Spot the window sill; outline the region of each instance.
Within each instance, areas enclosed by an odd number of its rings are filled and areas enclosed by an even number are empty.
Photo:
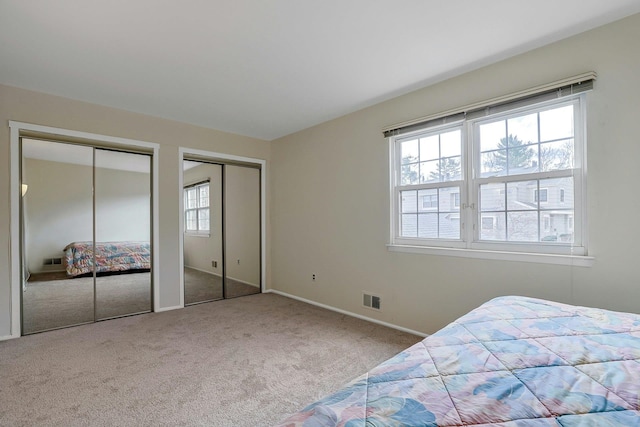
[[[388,251],[395,252],[414,253],[421,254],[483,259],[537,263],[563,265],[583,267],[592,267],[596,258],[589,256],[584,256],[560,254],[546,254],[519,252],[514,252],[460,248],[451,248],[393,244],[387,244]]]
[[[206,233],[188,232],[184,232],[185,237],[186,236],[195,237],[199,237],[208,238],[210,237],[210,233]]]

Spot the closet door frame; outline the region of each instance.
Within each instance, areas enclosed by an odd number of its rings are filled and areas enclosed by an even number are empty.
[[[188,160],[201,161],[209,163],[228,164],[242,165],[259,169],[260,173],[260,293],[265,292],[266,278],[266,160],[195,149],[184,147],[179,147],[179,154],[178,158],[180,169],[182,172],[184,160]],[[184,255],[184,200],[183,196],[184,174],[180,172],[178,189],[180,193],[179,204],[180,219],[179,238],[179,253]],[[180,305],[184,308],[184,256],[181,256],[179,261],[180,293]]]
[[[21,309],[22,276],[21,267],[20,220],[20,164],[21,160],[20,141],[21,137],[33,137],[63,142],[69,142],[101,148],[109,148],[122,151],[131,150],[148,154],[152,156],[151,172],[152,183],[151,192],[152,203],[151,207],[152,215],[151,221],[152,227],[151,243],[152,253],[152,267],[153,311],[160,311],[159,302],[158,270],[159,250],[157,242],[159,241],[158,176],[158,158],[159,144],[155,143],[78,131],[33,124],[14,121],[9,121],[10,135],[10,234],[11,279],[10,296],[11,302],[10,327],[11,335],[0,338],[0,340],[21,337]]]

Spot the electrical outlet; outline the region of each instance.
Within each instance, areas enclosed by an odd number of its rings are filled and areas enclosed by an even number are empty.
[[[216,260],[212,260],[212,262],[211,263],[213,268],[217,268],[217,262]]]
[[[315,273],[313,274],[312,275],[312,281],[315,282],[317,277]]]

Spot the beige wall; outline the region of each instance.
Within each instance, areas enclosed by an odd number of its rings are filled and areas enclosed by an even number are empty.
[[[178,306],[180,301],[179,282],[179,238],[179,198],[182,194],[179,188],[179,174],[182,173],[178,150],[178,146],[248,157],[270,160],[270,144],[264,141],[181,123],[44,94],[0,85],[0,179],[0,338],[10,335],[10,290],[10,197],[9,193],[10,163],[10,141],[8,121],[11,120],[80,131],[152,142],[159,144],[159,243],[160,251],[158,263],[159,275],[159,302],[161,308]]]
[[[478,70],[274,141],[272,147],[271,229],[272,233],[272,282],[275,289],[304,298],[423,332],[432,332],[495,295],[518,294],[620,310],[640,312],[640,282],[638,278],[636,241],[640,241],[640,227],[634,218],[640,207],[635,186],[640,180],[640,134],[638,130],[640,87],[637,82],[640,65],[640,14],[618,22]],[[588,189],[589,253],[597,259],[592,268],[421,255],[387,251],[389,220],[388,144],[380,132],[384,126],[432,114],[565,78],[592,70],[598,73],[596,88],[588,97]],[[383,311],[378,313],[361,307],[362,290],[382,294]],[[410,58],[398,59],[398,66],[411,66]],[[315,283],[310,279],[313,273],[319,276]]]

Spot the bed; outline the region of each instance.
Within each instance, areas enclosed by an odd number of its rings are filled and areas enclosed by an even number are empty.
[[[150,257],[150,246],[149,242],[140,242],[124,241],[122,242],[95,242],[95,248],[96,254],[95,259],[96,273],[104,273],[119,272],[131,270],[147,270],[151,268]],[[82,275],[93,273],[93,242],[87,241],[82,242],[72,242],[63,249],[65,253],[65,269],[68,276],[76,277]]]
[[[640,315],[574,306],[525,297],[500,297],[490,301],[353,381],[342,389],[310,405],[282,422],[279,426],[482,426],[497,425],[505,427],[528,426],[640,426]]]

